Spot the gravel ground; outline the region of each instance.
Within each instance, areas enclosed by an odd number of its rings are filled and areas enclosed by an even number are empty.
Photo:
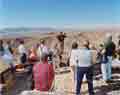
[[[120,74],[114,73],[113,76],[113,82],[110,84],[104,84],[104,83],[101,78],[101,75],[98,75],[94,76],[94,85],[95,95],[120,95]],[[54,95],[60,95],[60,91],[61,92],[63,92],[62,95],[74,95],[75,91],[74,93],[74,83],[72,81],[72,76],[71,72],[64,72],[66,73],[58,74],[56,75],[55,82],[55,88],[56,92],[58,91],[59,93],[57,94],[51,94]],[[26,90],[30,90],[30,82],[29,80],[31,76],[29,75],[31,74],[24,73],[22,74],[17,74],[16,78],[16,82],[14,87],[10,89],[8,93],[4,93],[3,95],[17,95],[21,93],[22,91]],[[82,86],[82,95],[88,95],[87,83],[84,82]],[[40,95],[38,94],[32,94],[35,95]],[[42,95],[44,94],[39,94]],[[30,95],[32,95],[31,93]]]

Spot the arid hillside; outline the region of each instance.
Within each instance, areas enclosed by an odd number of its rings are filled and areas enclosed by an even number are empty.
[[[84,39],[88,39],[93,46],[97,46],[104,41],[106,34],[108,33],[112,34],[113,38],[113,40],[117,45],[118,37],[120,34],[120,32],[117,31],[113,32],[115,31],[110,32],[112,31],[101,31],[95,32],[97,31],[93,32],[95,31],[91,32],[87,31],[83,32],[77,32],[79,31],[75,32],[69,32],[65,31],[67,37],[65,39],[65,50],[69,50],[71,47],[72,42],[76,41],[80,43],[81,44]],[[53,47],[57,42],[56,36],[59,35],[59,32],[41,33],[43,34],[39,33],[34,33],[34,32],[30,34],[29,33],[29,37],[24,37],[26,44],[27,47],[29,47],[39,42],[41,40],[39,39],[44,39],[46,40],[46,44],[50,47]]]

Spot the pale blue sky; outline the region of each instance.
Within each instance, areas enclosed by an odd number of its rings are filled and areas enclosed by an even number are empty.
[[[0,0],[0,28],[11,27],[48,27],[55,26],[59,28],[60,27],[69,26],[74,27],[78,27],[82,25],[88,25],[103,24],[107,25],[108,24],[120,24],[120,0]]]

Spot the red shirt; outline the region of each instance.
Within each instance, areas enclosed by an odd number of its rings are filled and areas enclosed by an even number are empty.
[[[48,64],[47,62],[43,64],[36,64],[33,68],[33,72],[34,82],[35,84],[34,85],[36,90],[44,91],[48,91],[51,87],[52,83],[54,79],[54,72],[53,65],[52,64]]]
[[[37,54],[35,50],[34,49],[30,49],[32,50],[29,50],[29,57],[28,57],[30,61],[37,61]]]

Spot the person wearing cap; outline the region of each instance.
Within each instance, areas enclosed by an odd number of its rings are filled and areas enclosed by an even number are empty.
[[[56,37],[58,41],[59,47],[59,53],[60,63],[62,63],[62,55],[64,52],[64,41],[67,36],[66,35],[64,32],[60,32],[58,36]]]
[[[111,67],[112,63],[112,57],[115,52],[116,47],[113,41],[112,40],[112,35],[111,34],[107,34],[106,37],[106,39],[104,43],[104,48],[102,52],[104,54],[105,58],[105,62],[102,62],[101,67],[101,71],[103,76],[103,80],[108,83],[109,82],[110,82],[112,74],[111,75],[112,71],[111,72],[112,68],[112,65]]]
[[[93,62],[92,57],[93,59],[92,54],[92,50],[89,49],[88,46],[89,45],[87,41],[84,41],[83,46],[82,44],[82,48],[78,48],[78,44],[76,43],[77,42],[73,43],[72,48],[73,48],[71,52],[70,61],[70,65],[73,69],[74,75],[75,80],[76,92],[77,95],[82,95],[80,94],[81,88],[81,87],[84,75],[86,75],[86,77],[88,85],[89,95],[94,95],[93,84],[93,73],[92,60]]]

